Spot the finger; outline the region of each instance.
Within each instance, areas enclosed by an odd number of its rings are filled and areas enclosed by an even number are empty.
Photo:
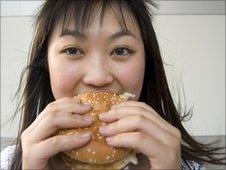
[[[154,109],[145,103],[144,102],[132,101],[126,101],[121,103],[120,103],[117,105],[113,105],[112,109],[113,108],[122,107],[128,106],[129,108],[129,106],[133,107],[136,106],[144,109],[152,113],[152,117],[158,119],[163,120],[161,121],[166,122]],[[146,115],[147,117],[151,115]]]
[[[113,123],[103,126],[102,125],[99,129],[100,133],[104,136],[112,136],[121,133],[123,133],[135,131],[140,131],[145,133],[160,141],[161,141],[167,145],[171,146],[175,140],[175,138],[172,134],[158,126],[156,123],[142,115],[132,115],[123,118]]]
[[[74,114],[78,114],[82,115],[89,111],[91,109],[91,105],[88,103],[82,104],[77,101],[77,100],[69,98],[64,98],[60,101],[56,101],[58,102],[54,103],[55,105],[55,109],[58,110],[65,110],[69,111]]]
[[[66,151],[78,148],[88,143],[91,138],[91,137],[90,133],[83,133],[85,134],[67,135],[69,136],[64,135],[60,135],[52,137],[37,144],[36,143],[35,150],[34,154],[35,153],[44,159],[47,158],[49,158],[55,155],[60,152],[65,151]],[[48,152],[45,151],[49,150],[48,151]]]
[[[39,142],[49,137],[59,130],[59,129],[72,128],[86,127],[91,125],[92,123],[92,118],[91,116],[87,116],[75,115],[64,113],[60,113],[62,114],[55,114],[57,115],[51,114],[50,114],[44,118],[42,120],[33,131],[30,136],[33,142]]]
[[[63,112],[64,110],[68,112],[69,113],[79,114],[83,114],[87,112],[91,109],[91,105],[87,104],[81,104],[76,101],[76,100],[69,98],[62,98],[47,105],[47,106],[38,116],[32,124],[28,127],[27,132],[27,133],[31,133],[37,126],[43,118],[49,114],[59,112]]]
[[[126,101],[121,103],[120,103],[117,105],[113,105],[112,108],[116,107],[127,106],[138,106],[143,108],[147,110],[148,111],[153,112],[153,114],[162,119],[163,118],[159,115],[158,114],[154,109],[145,103],[144,102],[134,101]]]
[[[101,121],[108,122],[113,122],[127,116],[132,115],[142,115],[148,118],[154,122],[163,129],[169,132],[176,137],[180,138],[180,133],[178,129],[174,127],[162,118],[159,118],[159,116],[155,116],[157,113],[155,111],[151,111],[147,110],[142,107],[138,106],[125,106],[121,105],[117,107],[114,107],[110,110],[107,112],[99,114],[99,118]],[[140,102],[134,102],[133,104],[138,103]],[[130,102],[129,105],[131,105],[131,104]]]
[[[166,146],[159,141],[153,138],[152,137],[140,132],[129,132],[127,133],[123,133],[116,135],[112,137],[108,137],[106,138],[106,142],[110,145],[116,147],[131,148],[136,150],[142,153],[147,156],[152,158],[156,158],[166,150]]]

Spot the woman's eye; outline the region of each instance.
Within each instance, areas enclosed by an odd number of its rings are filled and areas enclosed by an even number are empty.
[[[65,49],[61,52],[63,52],[67,54],[67,55],[71,55],[82,54],[82,52],[78,49],[74,47],[70,47]]]
[[[122,56],[130,54],[130,53],[133,51],[126,48],[122,47],[115,49],[113,53],[115,55],[120,55],[118,56],[122,55]]]

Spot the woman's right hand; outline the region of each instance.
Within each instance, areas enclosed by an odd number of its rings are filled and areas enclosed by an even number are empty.
[[[56,131],[63,128],[86,127],[92,125],[92,118],[87,116],[82,115],[87,112],[91,109],[91,106],[87,104],[81,104],[74,99],[70,98],[62,98],[51,103],[42,111],[31,125],[25,130],[23,132],[21,136],[22,150],[22,169],[48,169],[48,160],[52,157],[60,152],[74,149],[80,147],[84,145],[89,141],[91,137],[91,133],[87,133],[76,135],[63,135],[53,136]]]

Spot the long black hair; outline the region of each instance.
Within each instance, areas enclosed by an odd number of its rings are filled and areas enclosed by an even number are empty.
[[[137,23],[140,28],[145,50],[145,73],[141,95],[139,100],[148,104],[163,118],[173,126],[180,130],[182,136],[181,151],[182,158],[193,170],[193,161],[200,163],[225,164],[222,162],[226,158],[217,159],[215,156],[220,148],[214,148],[207,144],[203,144],[195,140],[186,130],[181,123],[184,117],[187,113],[183,114],[176,108],[167,82],[162,59],[155,31],[152,24],[153,14],[150,9],[150,7],[157,7],[151,0],[72,0],[68,1],[64,0],[47,0],[41,7],[36,16],[34,38],[31,45],[28,64],[24,72],[26,73],[25,86],[21,98],[21,121],[19,131],[16,140],[16,151],[12,162],[11,169],[22,169],[22,160],[21,133],[35,120],[37,116],[47,105],[54,100],[50,85],[50,81],[48,69],[47,54],[47,50],[49,38],[55,27],[60,23],[63,29],[68,27],[68,25],[72,20],[76,22],[76,29],[81,29],[84,27],[88,26],[93,17],[98,10],[101,10],[101,17],[103,18],[106,10],[111,9],[114,13],[122,27],[126,29],[124,11],[129,12],[131,19]],[[21,89],[21,83],[19,90]]]

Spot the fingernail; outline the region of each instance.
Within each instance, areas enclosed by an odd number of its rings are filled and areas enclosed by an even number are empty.
[[[105,133],[107,131],[107,127],[105,126],[100,126],[99,129],[100,133]]]
[[[113,142],[113,137],[108,137],[107,136],[106,141],[108,144],[112,144]]]
[[[79,98],[75,96],[74,98],[73,96],[74,101],[78,103],[82,102],[81,101],[81,99],[79,99]]]
[[[90,137],[90,133],[88,132],[81,134],[81,138],[82,138],[86,139]]]
[[[92,122],[92,118],[93,117],[89,116],[85,115],[87,116],[83,116],[83,119],[87,122]]]
[[[81,104],[85,107],[91,107],[91,104],[87,103],[86,103]]]

